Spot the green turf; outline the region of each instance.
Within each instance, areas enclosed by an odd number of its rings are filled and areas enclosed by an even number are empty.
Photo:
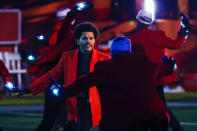
[[[186,122],[197,123],[197,107],[170,107],[170,108],[175,115],[177,119],[181,122]],[[196,102],[197,100],[197,92],[188,92],[184,93],[167,93],[165,94],[166,98],[166,99],[168,102],[171,101],[185,102],[190,101],[190,102],[192,101]],[[182,125],[182,127],[183,127],[185,131],[197,131],[197,126],[193,125],[194,126],[188,125]],[[169,131],[172,131],[170,128]]]
[[[183,122],[188,122],[197,123],[197,114],[196,116],[197,112],[197,107],[178,107],[180,108],[176,107],[170,107],[170,108],[176,115],[177,119],[181,120]]]
[[[41,117],[27,117],[16,115],[12,115],[0,114],[0,126],[2,126],[3,127],[5,131],[14,131],[12,130],[19,131],[31,131],[35,130],[35,129],[40,122],[41,121]],[[43,103],[43,94],[37,96],[33,96],[29,94],[30,95],[26,95],[18,99],[15,98],[15,95],[11,96],[5,95],[4,94],[3,99],[0,103],[0,106],[21,106],[28,105],[26,106],[33,105],[42,105]],[[197,123],[197,107],[170,107],[170,108],[175,115],[179,121],[184,122],[190,122]],[[196,101],[197,99],[197,93],[194,93],[190,92],[192,93],[176,93],[170,94],[172,93],[165,94],[167,101],[180,101],[178,102],[185,101],[183,102],[192,101]],[[197,126],[193,126],[183,125],[184,130],[187,131],[197,131]],[[40,114],[43,112],[41,111],[21,111],[24,113],[35,113]],[[97,128],[95,128],[91,131],[98,131],[98,126]],[[170,128],[169,131],[171,131]]]
[[[43,104],[43,100],[44,96],[43,94],[40,94],[36,96],[32,96],[31,94],[25,95],[19,98],[18,97],[17,99],[15,94],[10,96],[8,95],[3,95],[2,98],[4,100],[0,101],[0,106],[7,106],[11,105],[12,106],[29,105],[39,105]],[[196,93],[194,92],[189,92],[185,93],[169,93],[165,94],[167,101],[188,101],[188,100],[192,101],[196,101],[197,99],[197,91]]]
[[[184,93],[166,93],[165,96],[167,101],[189,101],[187,100],[192,101],[196,101],[197,99],[197,92],[188,92]]]
[[[0,101],[0,106],[17,106],[32,105],[42,105],[44,101],[44,95],[42,94],[40,94],[36,96],[32,96],[31,94],[25,95],[19,98],[16,98],[16,94],[14,94],[10,96],[8,95],[2,95],[2,101]]]
[[[0,118],[0,125],[3,129],[5,131],[35,131],[35,129],[40,122],[41,121],[41,117],[31,117],[17,116],[13,116],[1,115]]]
[[[193,123],[197,123],[197,114],[196,116],[197,112],[197,107],[170,107],[171,110],[175,115],[178,121],[179,120],[181,122],[185,122],[189,123],[187,122]],[[196,126],[194,125],[195,126],[187,125],[182,125],[182,127],[183,127],[185,131],[197,131],[197,124]]]
[[[33,131],[35,129],[40,122],[41,121],[41,117],[28,117],[13,115],[12,116],[8,115],[0,115],[0,126],[2,126],[3,127],[5,131],[14,131],[12,130],[21,131],[26,131],[24,130]],[[173,107],[169,108],[171,109],[179,121],[184,122],[192,122],[197,123],[197,116],[194,114],[197,114],[197,107]],[[181,127],[183,127],[185,131],[195,131],[197,130],[197,126],[192,126],[184,125]],[[98,131],[98,128],[95,128],[91,130],[94,131]],[[37,113],[36,112],[33,112],[33,113]],[[41,112],[37,112],[38,113],[40,113]],[[171,131],[170,128],[169,131]]]

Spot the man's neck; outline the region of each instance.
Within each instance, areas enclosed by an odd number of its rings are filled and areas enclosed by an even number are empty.
[[[88,55],[92,54],[93,50],[91,51],[87,51],[87,52],[79,50],[79,53],[83,55]]]

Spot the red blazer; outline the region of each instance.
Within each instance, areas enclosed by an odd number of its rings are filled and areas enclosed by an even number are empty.
[[[0,60],[0,75],[3,79],[5,81],[10,81],[11,80],[10,75],[8,70],[5,66],[3,62],[3,61]],[[2,99],[0,95],[0,101]]]
[[[41,92],[45,91],[46,88],[49,87],[49,77],[51,77],[55,80],[57,81],[62,77],[64,77],[65,84],[68,85],[74,82],[77,78],[77,73],[78,55],[79,49],[76,50],[67,52],[65,52],[57,65],[50,71],[42,76],[37,80],[31,84],[29,88],[33,95],[35,95]],[[93,126],[97,126],[98,125],[101,118],[100,98],[96,87],[92,87],[89,91],[89,98],[91,107],[92,117],[92,124]],[[68,119],[71,120],[75,120],[77,123],[78,119],[77,105],[77,101],[76,97],[72,97],[72,98],[67,99],[67,105]],[[90,71],[91,73],[94,69],[94,65],[99,61],[110,59],[110,56],[96,50],[93,50],[93,53],[92,58],[90,64]]]
[[[169,38],[165,35],[164,31],[153,31],[147,28],[142,28],[140,29],[135,31],[128,36],[131,41],[131,42],[133,45],[133,49],[135,48],[135,44],[140,44],[144,46],[146,56],[152,61],[158,63],[162,63],[162,57],[163,57],[165,52],[164,51],[165,48],[174,49],[179,48],[184,44],[184,40],[185,40],[184,36],[178,36],[176,40],[173,40]],[[162,79],[158,79],[156,84],[155,82],[156,87],[157,85],[161,85],[164,83],[168,83],[172,80],[164,78]]]
[[[121,131],[133,125],[138,124],[147,118],[155,115],[158,120],[163,119],[167,112],[167,109],[165,105],[158,95],[156,91],[153,87],[153,79],[155,76],[158,68],[156,64],[152,63],[143,55],[125,55],[123,56],[117,56],[111,60],[99,62],[95,65],[95,69],[94,72],[89,73],[80,77],[75,83],[65,88],[65,96],[69,97],[74,95],[87,88],[97,85],[100,94],[102,111],[102,119],[100,125],[100,130],[105,131]]]
[[[49,63],[61,57],[62,53],[69,50],[73,49],[74,45],[72,28],[72,24],[71,24],[74,19],[74,17],[70,15],[67,15],[64,20],[63,23],[61,23],[57,30],[58,30],[53,33],[49,41],[49,45],[52,40],[54,44],[55,42],[55,45],[51,46],[47,46],[42,48],[38,51],[39,55],[41,55],[40,59],[37,60],[33,65],[28,68],[27,72],[30,74],[38,75],[37,76],[37,77],[41,76],[49,70],[46,66],[45,63],[51,64]],[[53,55],[50,54],[52,53]]]
[[[179,48],[184,44],[184,40],[185,40],[184,36],[178,36],[176,40],[173,40],[169,38],[165,35],[164,31],[154,31],[150,30],[147,28],[142,28],[132,34],[128,36],[130,38],[131,42],[135,48],[135,44],[140,44],[144,46],[146,55],[151,61],[159,63],[162,63],[162,57],[163,57],[165,52],[164,51],[165,48],[174,49]]]

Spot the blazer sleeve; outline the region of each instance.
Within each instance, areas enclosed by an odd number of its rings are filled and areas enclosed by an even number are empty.
[[[103,66],[98,63],[95,66],[95,68],[93,72],[90,72],[84,75],[83,75],[77,79],[74,83],[64,88],[64,96],[67,97],[71,97],[75,95],[84,90],[93,86],[97,86],[105,81],[106,77],[105,72],[102,67]]]
[[[50,83],[49,78],[51,77],[56,81],[58,81],[63,75],[65,70],[64,69],[64,63],[66,59],[66,58],[67,57],[63,56],[55,67],[50,71],[49,71],[45,74],[40,77],[33,82],[29,87],[30,92],[34,95],[38,94],[39,93],[43,92],[48,88],[50,87]]]
[[[72,28],[71,30],[72,26],[72,22],[75,18],[75,15],[72,13],[70,11],[64,19],[60,29],[58,32],[57,39],[57,43],[60,43],[63,39],[68,37],[69,32],[72,32]]]

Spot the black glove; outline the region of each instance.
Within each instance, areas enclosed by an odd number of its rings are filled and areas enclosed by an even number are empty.
[[[19,89],[18,92],[19,93],[16,97],[18,98],[24,95],[25,94],[26,94],[30,93],[29,88],[27,85],[26,87]]]
[[[6,81],[8,82],[5,82],[4,88],[7,93],[8,91],[9,96],[10,95],[13,93],[14,93],[18,92],[18,88],[16,84],[15,83],[11,81]]]
[[[182,35],[186,38],[190,32],[190,26],[191,26],[188,18],[185,14],[181,13],[180,15],[181,19],[181,28],[178,33],[178,35]]]
[[[180,15],[181,19],[181,24],[182,28],[185,28],[190,29],[190,25],[191,26],[188,18],[185,14],[181,13]]]
[[[73,18],[74,19],[76,15],[76,12],[74,10],[69,11],[68,14],[67,14],[69,18]],[[64,19],[65,21],[66,19]],[[66,17],[65,17],[66,18]]]
[[[178,32],[179,37],[181,35],[185,37],[186,39],[189,34],[190,34],[190,30],[186,28],[182,28],[181,26],[181,28]]]
[[[168,56],[164,55],[166,56],[162,57],[162,59],[163,63],[164,63],[170,66],[172,70],[174,70],[176,62],[173,57],[169,57],[168,59]]]

